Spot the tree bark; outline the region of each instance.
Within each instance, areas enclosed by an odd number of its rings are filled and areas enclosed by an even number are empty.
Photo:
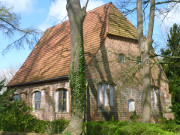
[[[149,57],[150,53],[150,50],[152,46],[152,37],[154,25],[155,6],[155,0],[151,0],[150,13],[149,20],[148,35],[146,39],[144,39],[143,34],[143,19],[142,4],[142,0],[137,0],[137,17],[138,41],[139,46],[141,54],[142,64],[143,64],[142,75],[142,86],[143,92],[142,107],[142,118],[143,122],[147,122],[146,123],[151,121],[151,89],[150,68],[150,61]]]
[[[81,8],[80,1],[81,0],[67,0],[67,4],[66,6],[68,14],[70,24],[70,28],[71,48],[71,62],[70,73],[69,80],[70,78],[71,98],[71,117],[70,122],[68,126],[65,131],[69,132],[73,135],[78,135],[82,133],[82,126],[84,115],[84,109],[86,93],[86,87],[85,68],[84,52],[83,39],[83,24],[86,13],[86,9],[88,2],[88,0],[85,6],[86,7]]]

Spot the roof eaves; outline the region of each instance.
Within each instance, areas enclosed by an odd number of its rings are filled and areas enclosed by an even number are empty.
[[[41,83],[49,82],[54,81],[58,81],[62,80],[60,81],[64,80],[68,80],[70,78],[67,76],[68,75],[64,76],[53,78],[42,80],[35,81],[22,83],[17,84],[13,85],[7,85],[7,87],[14,87],[21,86],[34,84]]]

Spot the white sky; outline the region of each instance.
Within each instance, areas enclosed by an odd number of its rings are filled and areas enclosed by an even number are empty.
[[[13,8],[13,10],[17,13],[26,12],[30,12],[35,9],[33,9],[33,4],[35,4],[36,0],[0,0],[0,1],[6,5],[7,6]]]

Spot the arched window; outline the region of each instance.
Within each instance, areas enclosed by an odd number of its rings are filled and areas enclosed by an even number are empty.
[[[119,56],[119,62],[124,63],[125,62],[124,55],[125,54],[120,53]]]
[[[19,94],[15,94],[14,97],[14,101],[20,101],[20,95]]]
[[[35,91],[37,92],[34,92],[33,97],[34,105],[33,106],[35,107],[33,107],[35,111],[39,110],[41,106],[41,92],[39,91]]]
[[[131,99],[128,101],[128,104],[129,112],[131,112],[135,110],[135,101]]]
[[[68,91],[65,89],[58,89],[56,93],[56,99],[57,97],[56,106],[56,112],[69,112],[68,97]]]

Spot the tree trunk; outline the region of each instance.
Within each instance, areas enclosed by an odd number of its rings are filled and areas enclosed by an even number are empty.
[[[71,96],[71,117],[70,122],[68,126],[65,131],[69,132],[73,135],[78,135],[82,133],[82,126],[84,113],[84,109],[86,93],[86,87],[85,68],[84,52],[83,39],[83,24],[86,13],[86,9],[88,2],[88,0],[84,8],[81,8],[80,1],[81,0],[67,0],[67,3],[66,8],[67,8],[70,25],[70,29],[71,47],[71,63],[69,79],[70,80]]]
[[[143,63],[142,72],[142,83],[143,95],[143,99],[142,103],[143,107],[142,113],[143,111],[142,118],[143,122],[147,122],[146,123],[151,121],[151,88],[150,73],[150,66],[149,53],[148,49],[144,49],[144,52],[140,55],[142,55],[142,65]],[[147,47],[148,46],[147,42],[143,42],[142,46],[144,46],[143,48]]]
[[[142,64],[143,64],[142,79],[142,88],[143,92],[142,107],[143,107],[142,112],[142,121],[147,123],[151,121],[151,89],[150,66],[150,60],[149,58],[150,52],[152,45],[152,37],[154,25],[155,6],[155,0],[151,0],[150,13],[149,20],[148,35],[146,39],[144,39],[143,32],[143,19],[142,4],[142,0],[137,0],[137,17],[138,41],[139,46],[141,54]]]

